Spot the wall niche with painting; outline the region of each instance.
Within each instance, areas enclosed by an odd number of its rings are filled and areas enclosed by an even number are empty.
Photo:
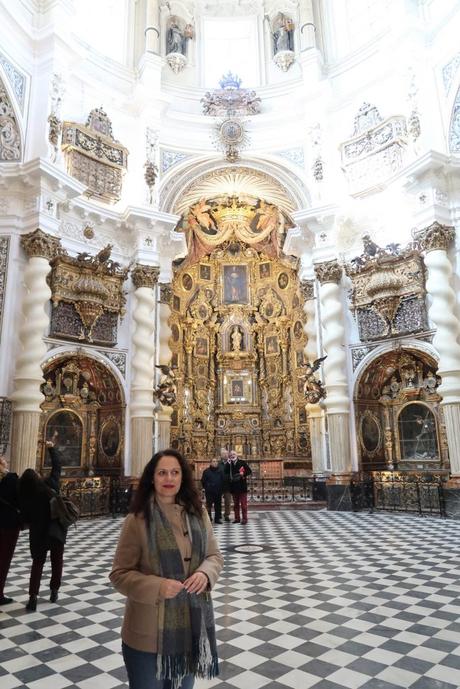
[[[440,420],[440,396],[437,391],[441,380],[436,371],[436,361],[426,352],[403,349],[386,353],[371,362],[361,375],[357,383],[355,400],[356,422],[361,468],[367,470],[431,471],[447,470],[449,464],[445,429]]]
[[[123,463],[124,429],[124,398],[122,389],[114,375],[104,364],[88,357],[74,356],[64,356],[45,367],[45,382],[42,387],[44,398],[42,405],[41,427],[37,452],[37,467],[48,469],[50,465],[49,454],[46,450],[45,441],[51,440],[60,454],[64,477],[120,475]]]

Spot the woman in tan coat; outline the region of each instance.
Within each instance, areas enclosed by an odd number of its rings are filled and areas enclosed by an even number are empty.
[[[143,471],[130,511],[123,525],[115,555],[110,579],[116,589],[127,597],[122,633],[122,649],[131,689],[192,689],[195,677],[212,678],[218,674],[218,665],[212,603],[209,591],[214,586],[223,564],[207,513],[203,508],[193,480],[191,469],[181,454],[174,450],[169,449],[155,454]]]

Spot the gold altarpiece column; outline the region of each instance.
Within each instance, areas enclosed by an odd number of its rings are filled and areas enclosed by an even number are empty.
[[[232,448],[251,462],[261,477],[278,478],[284,475],[306,473],[311,469],[310,441],[305,408],[304,383],[305,316],[296,258],[282,254],[281,247],[288,220],[277,208],[257,199],[240,200],[230,196],[198,202],[183,218],[181,227],[186,234],[189,252],[187,258],[175,267],[172,285],[170,328],[171,365],[177,372],[177,403],[172,416],[171,442],[197,463],[206,463],[224,447]]]

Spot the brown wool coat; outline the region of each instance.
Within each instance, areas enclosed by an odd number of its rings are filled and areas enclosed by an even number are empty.
[[[121,634],[124,643],[134,649],[149,652],[157,652],[158,616],[161,599],[159,591],[163,578],[153,575],[149,558],[148,537],[144,518],[140,515],[129,514],[123,524],[114,558],[112,570],[109,576],[114,587],[127,598]],[[189,536],[184,534],[187,530],[184,509],[179,505],[158,503],[170,523],[184,562],[184,580],[190,575],[188,558],[191,558],[191,542]],[[223,558],[219,550],[207,513],[203,512],[203,518],[207,532],[207,541],[206,556],[196,571],[203,571],[208,577],[212,589],[216,582],[223,565]]]

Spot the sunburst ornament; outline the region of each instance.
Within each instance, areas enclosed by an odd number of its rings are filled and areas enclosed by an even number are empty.
[[[214,144],[219,148],[224,151],[225,157],[229,162],[234,162],[238,160],[241,149],[245,148],[249,143],[249,137],[246,131],[244,122],[238,118],[234,116],[226,118],[215,125]]]

